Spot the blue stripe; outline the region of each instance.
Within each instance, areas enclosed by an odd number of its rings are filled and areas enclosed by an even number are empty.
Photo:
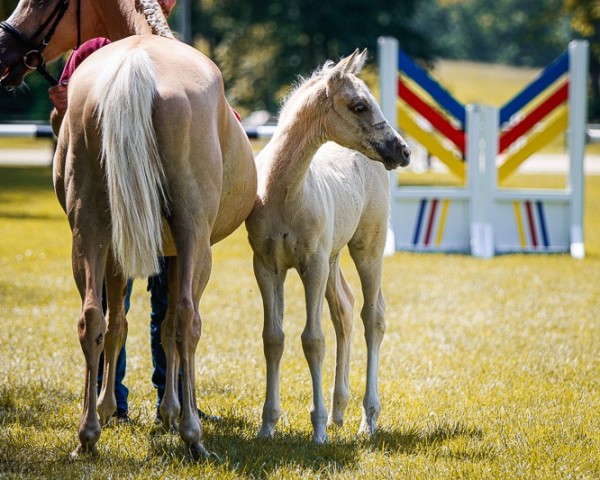
[[[543,204],[541,201],[537,201],[536,204],[539,220],[541,233],[544,246],[547,248],[551,245],[550,244],[547,232],[545,217],[544,213]]]
[[[501,126],[509,120],[514,114],[520,110],[543,91],[553,83],[561,76],[568,71],[569,61],[568,51],[564,53],[556,59],[533,81],[519,93],[505,104],[500,110],[500,124]]]
[[[399,70],[403,72],[414,81],[430,95],[440,106],[462,123],[463,127],[466,122],[466,116],[465,107],[452,96],[449,92],[439,85],[435,80],[431,78],[427,72],[420,67],[403,51],[399,50],[398,66]]]
[[[419,241],[420,233],[423,221],[427,200],[423,198],[420,202],[419,211],[417,217],[417,222],[415,227],[415,231],[413,239],[413,245],[417,245]]]

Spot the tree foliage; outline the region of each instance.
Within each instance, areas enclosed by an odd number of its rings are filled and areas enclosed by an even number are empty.
[[[372,62],[376,56],[376,44],[378,36],[389,35],[397,37],[402,48],[412,56],[425,61],[440,57],[514,65],[545,66],[564,50],[573,35],[571,28],[590,41],[592,48],[592,99],[590,103],[595,118],[600,118],[600,2],[586,0],[471,0],[328,0],[190,0],[192,4],[192,29],[196,46],[213,58],[223,72],[227,95],[231,103],[245,114],[258,108],[276,112],[281,98],[298,75],[306,75],[329,58],[335,60],[357,48],[369,48]],[[46,119],[50,106],[44,81],[34,74],[28,77],[28,88],[12,93],[0,89],[0,121],[19,119]],[[0,0],[0,18],[6,18],[17,4],[17,0]]]

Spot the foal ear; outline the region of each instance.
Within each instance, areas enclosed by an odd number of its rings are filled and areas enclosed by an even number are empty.
[[[328,96],[335,91],[345,76],[349,74],[358,74],[362,68],[366,60],[366,49],[361,52],[357,48],[352,54],[347,57],[342,58],[329,72],[327,78],[327,94]]]
[[[358,75],[364,66],[368,57],[368,53],[366,47],[360,54],[356,55],[358,48],[353,55],[354,60],[351,65],[352,69],[350,73],[353,73],[354,75]]]

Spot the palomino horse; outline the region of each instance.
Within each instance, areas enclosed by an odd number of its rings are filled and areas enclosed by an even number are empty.
[[[59,202],[67,214],[73,235],[72,261],[75,280],[83,302],[78,324],[79,338],[85,358],[85,396],[77,452],[93,452],[102,428],[115,410],[114,385],[116,358],[127,334],[123,298],[127,278],[150,275],[158,271],[157,255],[177,255],[177,261],[170,264],[169,306],[161,336],[167,359],[166,390],[160,409],[166,427],[178,425],[180,434],[196,458],[207,454],[201,442],[202,431],[196,408],[194,359],[201,326],[198,304],[211,272],[211,245],[233,232],[248,216],[256,197],[256,172],[251,148],[244,131],[225,99],[220,71],[206,56],[173,38],[155,0],[113,0],[78,0],[78,9],[66,0],[22,0],[0,32],[0,60],[3,66],[2,85],[18,85],[34,59],[43,62],[36,44],[45,35],[46,53],[50,58],[76,45],[76,31],[82,40],[103,34],[115,39],[131,34],[158,33],[163,35],[136,35],[111,44],[92,54],[77,70],[69,82],[69,106],[61,127],[54,162],[54,183]],[[100,352],[105,351],[104,384],[97,400],[96,381]],[[52,28],[55,34],[48,39],[46,18],[55,18],[58,6],[66,4],[66,8]],[[176,387],[178,364],[182,364],[183,406],[179,405]],[[100,304],[103,278],[106,283],[108,307],[106,320]],[[163,243],[162,227],[170,241]]]
[[[321,374],[325,343],[321,327],[323,299],[327,299],[337,338],[336,364],[330,423],[342,425],[344,411],[349,399],[349,360],[354,298],[340,268],[340,251],[347,244],[360,278],[364,299],[361,315],[364,325],[368,352],[366,389],[360,431],[371,434],[375,431],[377,418],[381,410],[377,384],[379,350],[385,328],[382,288],[382,259],[386,238],[389,202],[389,179],[386,170],[408,165],[411,155],[405,141],[391,128],[366,85],[355,76],[364,64],[366,52],[356,52],[335,65],[330,61],[293,91],[281,110],[278,126],[271,140],[257,158],[259,183],[257,200],[246,224],[254,256],[254,270],[263,300],[264,314],[263,341],[267,367],[266,399],[263,409],[260,436],[271,437],[281,413],[279,397],[279,366],[284,347],[283,315],[284,309],[284,284],[287,269],[296,268],[305,289],[307,323],[300,339],[312,378],[313,396],[311,415],[314,443],[327,442],[326,426],[327,412],[323,399]]]

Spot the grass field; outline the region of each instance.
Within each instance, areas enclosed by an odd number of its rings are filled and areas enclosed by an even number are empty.
[[[356,274],[345,256],[344,267],[357,299],[350,384],[352,395],[344,427],[330,431],[330,445],[312,446],[309,413],[311,387],[300,341],[304,315],[303,294],[295,272],[288,278],[285,325],[287,343],[282,364],[282,418],[279,432],[271,442],[256,439],[264,392],[264,364],[261,339],[262,307],[251,269],[251,254],[243,228],[214,248],[214,271],[201,305],[203,329],[196,360],[198,405],[223,417],[220,423],[205,423],[204,444],[219,457],[210,463],[194,463],[177,435],[161,433],[152,426],[154,394],[150,381],[149,300],[144,281],[136,280],[129,319],[127,384],[130,389],[131,424],[104,428],[97,457],[73,461],[68,454],[77,446],[76,427],[82,405],[83,359],[75,330],[79,304],[70,269],[70,231],[53,193],[50,170],[41,168],[0,168],[0,478],[340,478],[486,478],[595,479],[600,475],[600,177],[587,177],[585,213],[587,257],[579,262],[566,255],[508,255],[486,260],[457,255],[423,255],[400,253],[385,259],[384,287],[387,303],[387,333],[382,347],[380,389],[383,408],[379,432],[372,438],[357,437],[365,371],[365,350],[359,316],[360,298]],[[326,392],[332,381],[334,343],[333,332],[326,312],[323,325],[327,339],[325,370]],[[536,183],[555,184],[554,177],[536,177]]]

